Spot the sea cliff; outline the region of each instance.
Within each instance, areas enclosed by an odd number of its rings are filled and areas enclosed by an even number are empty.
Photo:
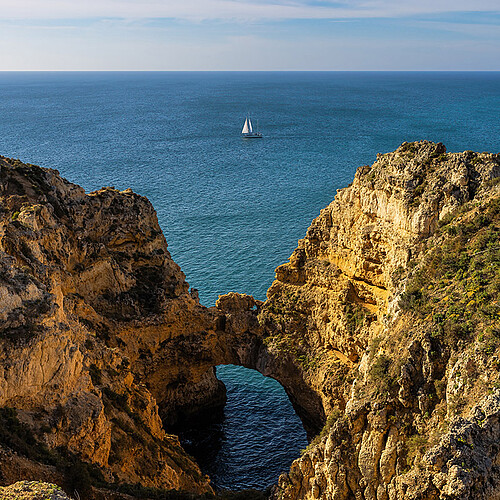
[[[324,428],[280,481],[274,497],[282,499],[389,499],[500,498],[499,440],[500,394],[499,390],[500,318],[499,296],[500,216],[500,157],[485,153],[447,153],[444,145],[426,142],[404,144],[394,152],[378,156],[375,164],[358,168],[352,185],[339,191],[333,202],[316,218],[287,263],[279,267],[260,315],[268,334],[266,341],[269,350],[296,360],[308,385],[320,396],[326,418]]]
[[[220,297],[214,307],[204,308],[169,253],[154,210],[148,200],[128,190],[105,188],[89,194],[51,170],[0,157],[0,307],[0,484],[44,478],[92,498],[118,498],[126,492],[148,497],[146,488],[212,494],[210,482],[169,431],[171,423],[225,402],[225,388],[214,375],[214,366],[231,363],[251,367],[281,382],[313,441],[273,490],[274,499],[376,499],[499,498],[500,368],[499,259],[500,157],[486,153],[447,153],[443,145],[424,141],[404,144],[394,152],[378,156],[374,165],[359,167],[352,185],[339,191],[333,202],[315,219],[288,262],[279,267],[264,304],[247,295],[230,293]]]
[[[73,488],[73,481],[90,490],[69,469],[84,471],[84,476],[94,475],[94,484],[121,483],[198,492],[211,491],[208,480],[180,446],[177,437],[166,433],[161,418],[148,356],[164,337],[154,337],[159,324],[169,323],[177,335],[204,329],[204,317],[198,302],[190,295],[181,270],[171,259],[152,206],[146,199],[131,192],[105,188],[87,195],[83,189],[62,179],[55,171],[0,158],[0,257],[2,261],[0,333],[0,396],[2,435],[0,453],[2,480],[4,484],[17,480],[45,477]],[[131,332],[142,339],[141,347],[137,347]],[[169,336],[167,326],[161,335]]]
[[[207,308],[199,304],[197,291],[189,288],[183,273],[170,256],[154,210],[148,200],[128,190],[122,191],[109,187],[87,194],[83,189],[61,178],[56,171],[1,157],[0,162],[0,257],[2,261],[0,327],[0,466],[2,483],[43,477],[76,491],[86,490],[86,496],[99,498],[123,491],[136,492],[143,488],[186,491],[194,494],[211,493],[210,481],[181,447],[178,438],[167,431],[178,420],[225,403],[225,387],[215,376],[214,367],[220,364],[239,364],[259,369],[265,374],[286,373],[291,382],[290,394],[315,396],[294,368],[267,355],[257,314],[262,303],[250,296],[231,293],[220,297],[215,307]]]

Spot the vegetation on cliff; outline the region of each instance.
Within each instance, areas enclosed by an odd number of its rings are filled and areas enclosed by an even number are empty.
[[[455,345],[459,340],[469,341],[477,336],[488,344],[485,348],[491,355],[497,346],[500,334],[498,330],[500,283],[500,199],[495,197],[482,205],[466,204],[440,222],[440,228],[422,262],[407,278],[406,291],[401,295],[400,306],[403,311],[412,312],[421,319],[432,320],[432,337],[445,341],[449,345]]]
[[[499,371],[500,341],[500,309],[498,301],[500,279],[499,156],[486,153],[447,153],[443,145],[425,142],[405,143],[396,152],[380,155],[372,166],[359,167],[352,185],[338,192],[336,200],[317,217],[287,264],[280,266],[260,315],[268,335],[268,348],[292,359],[322,399],[325,426],[292,467],[290,473],[281,477],[275,497],[285,499],[342,499],[359,498],[383,500],[405,498],[493,498],[499,494],[498,441],[500,410]]]

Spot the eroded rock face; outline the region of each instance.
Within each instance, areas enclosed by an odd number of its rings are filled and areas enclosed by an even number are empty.
[[[57,172],[2,158],[0,162],[0,258],[2,262],[0,281],[0,407],[17,408],[17,416],[44,445],[53,450],[61,447],[79,460],[97,466],[108,482],[139,483],[144,486],[200,492],[211,491],[208,480],[182,449],[177,438],[165,432],[155,397],[162,390],[144,360],[166,340],[176,336],[188,336],[209,330],[214,318],[188,292],[188,286],[180,269],[171,258],[151,204],[144,198],[128,190],[120,192],[108,187],[87,195],[82,189],[60,178]],[[15,469],[1,466],[4,483],[15,480]],[[166,385],[174,377],[166,367]],[[214,376],[206,384],[218,384]]]
[[[121,192],[109,187],[89,194],[60,177],[56,171],[2,158],[0,166],[0,258],[3,264],[0,279],[0,407],[16,408],[17,418],[49,450],[63,450],[76,460],[96,466],[109,483],[138,483],[142,486],[202,492],[211,491],[208,478],[202,476],[196,464],[184,453],[176,437],[167,433],[170,425],[186,417],[225,403],[225,387],[215,376],[214,367],[220,364],[242,364],[281,381],[307,422],[308,406],[320,407],[318,396],[304,381],[294,364],[270,354],[263,340],[265,332],[257,317],[262,303],[247,295],[231,293],[221,296],[214,308],[200,306],[196,290],[190,290],[179,267],[171,258],[153,208],[146,199],[127,190]],[[3,467],[4,482],[27,478],[25,465],[17,467]],[[34,480],[41,474],[33,465]]]
[[[359,167],[352,185],[339,191],[334,201],[316,218],[287,263],[279,267],[260,314],[269,337],[265,340],[270,352],[298,366],[304,380],[322,399],[317,415],[325,427],[287,474],[281,477],[274,496],[281,499],[377,499],[500,498],[499,437],[495,430],[498,420],[497,395],[500,320],[493,304],[498,304],[498,280],[499,202],[500,157],[485,153],[447,153],[443,145],[426,142],[403,144],[396,152],[380,155],[372,166]],[[477,414],[485,415],[481,426],[477,422]]]
[[[378,156],[375,164],[358,169],[353,184],[342,190],[313,223],[286,265],[279,266],[265,304],[241,294],[222,295],[213,308],[204,308],[171,257],[150,202],[131,192],[104,188],[88,195],[53,171],[2,158],[0,168],[0,419],[10,428],[29,432],[55,454],[64,449],[65,459],[95,465],[108,483],[130,483],[202,493],[211,491],[209,483],[168,430],[173,423],[200,410],[224,404],[226,390],[213,374],[216,364],[236,364],[256,369],[282,383],[311,436],[322,432],[280,480],[273,496],[283,499],[499,498],[498,385],[499,348],[497,256],[500,159],[497,154],[447,153],[443,145],[423,142],[404,144],[395,152]],[[51,462],[13,452],[9,436],[0,448],[0,479],[4,484],[41,475],[59,483],[65,480]],[[17,418],[8,413],[1,407],[16,408]]]

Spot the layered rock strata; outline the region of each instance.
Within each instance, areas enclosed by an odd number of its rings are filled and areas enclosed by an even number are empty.
[[[498,299],[500,243],[499,156],[485,153],[447,153],[444,145],[425,142],[404,144],[394,152],[378,156],[375,164],[358,168],[352,185],[339,191],[333,202],[316,218],[287,263],[279,267],[260,316],[267,332],[266,345],[274,355],[294,360],[307,384],[320,396],[326,418],[324,428],[286,474],[281,477],[274,496],[281,499],[367,500],[500,498],[499,393],[500,316]]]

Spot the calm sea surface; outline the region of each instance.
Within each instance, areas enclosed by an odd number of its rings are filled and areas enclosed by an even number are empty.
[[[172,254],[205,305],[212,305],[219,294],[234,291],[250,293],[262,300],[272,281],[275,267],[287,259],[313,219],[352,178],[357,166],[374,162],[377,153],[395,150],[401,142],[424,139],[444,142],[449,151],[500,151],[500,73],[0,73],[0,154],[60,170],[62,175],[90,191],[107,184],[123,190],[129,187],[152,200]],[[220,367],[217,374],[227,384],[229,400],[222,421],[205,424],[186,433],[185,440],[219,487],[263,487],[275,481],[306,444],[305,434],[280,386],[256,373],[238,367]],[[265,139],[243,141],[239,135],[247,112],[258,122]]]

